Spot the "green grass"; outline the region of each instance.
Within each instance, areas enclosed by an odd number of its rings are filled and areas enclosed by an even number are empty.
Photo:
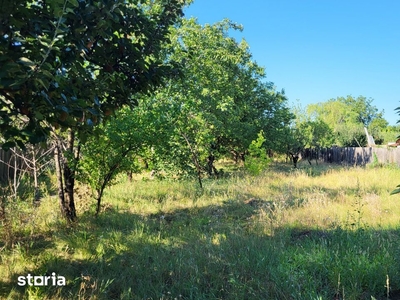
[[[397,299],[400,289],[400,204],[397,196],[389,196],[390,191],[400,182],[400,169],[392,167],[366,168],[342,168],[329,165],[309,166],[303,163],[297,171],[287,165],[275,164],[259,176],[249,176],[239,170],[219,180],[204,179],[204,190],[200,190],[194,181],[144,180],[138,179],[130,183],[122,178],[118,184],[106,191],[101,214],[98,218],[94,217],[95,202],[86,198],[84,191],[79,193],[79,221],[70,227],[60,218],[56,198],[48,196],[36,210],[25,203],[9,203],[9,223],[2,227],[0,233],[4,238],[0,245],[0,299],[11,299],[374,299]],[[67,278],[66,287],[18,287],[17,277],[28,273],[39,275],[54,272]]]

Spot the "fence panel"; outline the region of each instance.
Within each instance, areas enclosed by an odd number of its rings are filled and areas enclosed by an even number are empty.
[[[302,154],[302,158],[311,160],[316,158],[320,161],[331,163],[354,165],[361,166],[375,161],[379,163],[386,164],[396,164],[400,167],[400,148],[386,148],[364,147],[333,147],[331,148],[323,148],[318,150],[314,149],[306,149]]]

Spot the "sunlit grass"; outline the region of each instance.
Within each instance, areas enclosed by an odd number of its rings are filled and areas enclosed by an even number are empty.
[[[399,237],[400,209],[398,196],[389,196],[390,191],[400,182],[400,169],[392,167],[370,168],[345,168],[325,164],[317,166],[302,163],[297,170],[286,165],[276,164],[257,177],[249,176],[239,170],[217,180],[205,178],[203,191],[198,186],[196,181],[150,180],[139,177],[130,182],[121,177],[119,183],[105,191],[100,217],[94,218],[95,201],[87,197],[89,193],[81,186],[77,201],[79,217],[78,224],[68,225],[59,216],[57,198],[48,196],[36,210],[27,203],[17,203],[9,205],[9,219],[11,226],[1,228],[0,234],[10,240],[0,243],[0,297],[34,299],[318,299],[356,299],[387,298],[387,278],[391,279],[389,290],[394,294],[400,290],[400,241]],[[50,271],[67,277],[67,287],[17,287],[17,277],[29,273],[41,275]]]

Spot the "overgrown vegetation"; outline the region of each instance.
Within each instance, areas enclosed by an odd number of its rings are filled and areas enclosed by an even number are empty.
[[[307,110],[289,109],[284,91],[276,91],[272,82],[266,81],[265,69],[256,63],[245,40],[237,41],[229,36],[230,30],[242,30],[242,26],[227,19],[211,25],[201,25],[194,19],[182,19],[183,10],[192,0],[125,0],[103,1],[64,0],[30,1],[16,0],[3,3],[0,26],[0,142],[2,149],[12,149],[13,155],[1,156],[0,163],[8,168],[0,178],[7,187],[0,187],[0,297],[8,299],[372,299],[397,298],[400,294],[398,237],[399,211],[396,198],[388,196],[400,171],[379,163],[377,156],[369,168],[350,169],[320,165],[306,167],[298,161],[306,148],[318,149],[336,144],[340,146],[363,146],[365,125],[379,142],[393,138],[399,127],[389,126],[370,98],[347,96],[308,106]],[[29,274],[44,276],[59,274],[67,279],[67,286],[18,286],[18,277]],[[291,157],[295,169],[274,162],[273,158],[282,155]],[[226,165],[231,158],[235,163],[235,170]]]
[[[77,193],[80,197],[79,222],[68,226],[60,216],[55,199],[50,195],[44,199],[37,210],[28,202],[7,202],[8,226],[1,227],[0,262],[0,297],[7,299],[371,299],[396,299],[400,289],[400,243],[398,227],[400,212],[397,198],[388,194],[397,181],[400,171],[392,167],[366,168],[343,168],[322,164],[312,167],[302,162],[297,170],[285,165],[271,163],[269,170],[257,176],[250,176],[240,170],[230,173],[225,171],[225,177],[218,180],[204,178],[202,191],[193,181],[148,180],[146,175],[138,176],[131,182],[120,176],[115,185],[105,191],[102,212],[96,219],[93,214],[96,205],[82,185]],[[67,278],[66,287],[20,287],[16,284],[18,276],[29,273],[38,275],[54,272]]]

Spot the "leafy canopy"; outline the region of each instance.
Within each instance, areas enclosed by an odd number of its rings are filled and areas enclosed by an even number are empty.
[[[339,146],[356,146],[354,147],[365,146],[366,142],[364,127],[370,127],[375,129],[378,125],[380,126],[386,122],[383,117],[383,111],[379,112],[377,108],[372,104],[373,99],[360,96],[354,99],[351,95],[346,97],[340,97],[316,104],[312,104],[307,107],[307,113],[312,119],[321,120],[327,124],[333,133],[334,143]]]
[[[0,131],[4,149],[18,144],[22,148],[25,142],[35,143],[46,140],[52,128],[73,128],[80,133],[83,141],[86,132],[90,131],[92,127],[124,105],[136,106],[136,94],[147,92],[160,84],[165,77],[176,74],[176,64],[160,55],[170,26],[174,24],[182,14],[183,0],[154,1],[124,0],[107,1],[93,0],[59,0],[37,1],[15,0],[2,2],[2,9],[0,13]]]
[[[248,44],[243,40],[238,42],[229,36],[228,31],[232,29],[240,31],[242,27],[228,20],[224,20],[215,24],[203,26],[197,23],[195,19],[182,20],[181,26],[174,28],[170,36],[171,43],[169,53],[172,60],[179,62],[183,67],[183,80],[171,80],[164,89],[159,89],[154,97],[157,99],[155,106],[162,106],[161,110],[168,120],[171,129],[168,144],[161,152],[168,153],[165,149],[169,149],[171,160],[186,161],[180,165],[189,165],[187,161],[194,160],[194,156],[203,166],[207,160],[228,155],[232,151],[244,153],[262,129],[269,142],[264,145],[273,145],[278,136],[274,134],[292,117],[286,106],[286,99],[283,93],[277,93],[273,88],[272,83],[265,81],[265,70],[253,61]]]

